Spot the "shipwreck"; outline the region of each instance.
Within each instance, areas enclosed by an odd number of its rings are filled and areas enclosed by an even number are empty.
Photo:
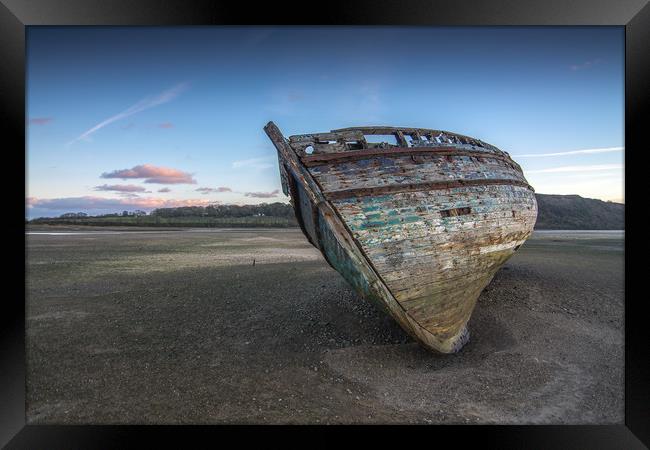
[[[300,227],[310,243],[320,250],[328,263],[346,279],[360,295],[382,307],[413,337],[427,348],[443,353],[458,352],[469,339],[467,324],[480,294],[503,264],[513,255],[532,233],[537,214],[537,206],[533,188],[527,182],[520,167],[506,152],[475,138],[440,130],[394,127],[358,127],[284,137],[276,125],[270,121],[264,129],[277,149],[283,193],[290,196]]]

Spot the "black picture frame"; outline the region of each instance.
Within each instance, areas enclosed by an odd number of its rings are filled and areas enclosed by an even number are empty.
[[[624,26],[626,39],[625,130],[626,229],[625,252],[626,268],[634,255],[639,256],[644,250],[630,244],[636,233],[629,206],[640,193],[626,185],[638,163],[635,155],[646,150],[641,146],[644,130],[642,118],[648,107],[650,12],[647,0],[518,1],[514,0],[470,1],[379,1],[337,2],[282,7],[275,3],[156,0],[0,0],[1,115],[14,144],[3,146],[17,185],[25,186],[25,26],[44,25],[286,25],[415,25],[419,26],[494,25],[538,26],[543,25]],[[253,435],[246,432],[250,427],[270,438],[287,427],[256,427],[156,426],[49,426],[25,425],[25,351],[24,276],[25,222],[18,224],[25,209],[23,193],[11,192],[5,229],[12,247],[6,270],[10,283],[5,285],[0,327],[0,443],[8,448],[74,448],[135,446],[138,439],[146,439],[149,445],[155,441],[179,446],[196,437],[222,440],[224,432],[237,432],[239,441]],[[650,443],[650,404],[648,344],[649,340],[641,296],[633,301],[627,295],[625,309],[625,426],[448,426],[399,428],[412,436],[414,430],[433,445],[443,439],[452,439],[457,443],[467,439],[477,439],[482,446],[505,448],[643,448]],[[291,427],[292,438],[312,441],[322,427]],[[354,427],[382,439],[390,434],[385,427]],[[625,281],[625,293],[635,292],[632,284],[641,282],[627,270]]]

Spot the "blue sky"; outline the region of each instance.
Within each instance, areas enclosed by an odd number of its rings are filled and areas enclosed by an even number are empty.
[[[624,31],[622,27],[483,27],[479,28],[367,27],[27,27],[27,216],[52,216],[71,211],[98,213],[188,204],[288,201],[281,192],[275,150],[261,128],[272,119],[286,135],[326,131],[336,128],[366,125],[412,126],[446,130],[476,137],[509,152],[521,165],[538,193],[571,194],[623,202],[624,90]]]

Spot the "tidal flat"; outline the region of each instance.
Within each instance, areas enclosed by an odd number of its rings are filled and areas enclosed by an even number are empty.
[[[346,423],[467,424],[622,424],[624,420],[624,232],[536,231],[504,266],[481,295],[469,325],[471,340],[457,355],[438,355],[421,348],[389,317],[359,297],[306,240],[299,229],[167,229],[43,226],[26,230],[26,279],[27,422],[33,424],[342,424]]]

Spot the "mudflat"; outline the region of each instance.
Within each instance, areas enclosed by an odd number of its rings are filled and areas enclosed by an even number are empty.
[[[357,423],[622,424],[624,420],[624,371],[623,324],[624,296],[623,232],[536,232],[495,276],[480,298],[470,322],[471,341],[456,355],[438,355],[421,348],[390,318],[358,296],[296,229],[177,229],[40,227],[27,230],[27,288],[26,311],[27,370],[27,422],[41,424]]]

